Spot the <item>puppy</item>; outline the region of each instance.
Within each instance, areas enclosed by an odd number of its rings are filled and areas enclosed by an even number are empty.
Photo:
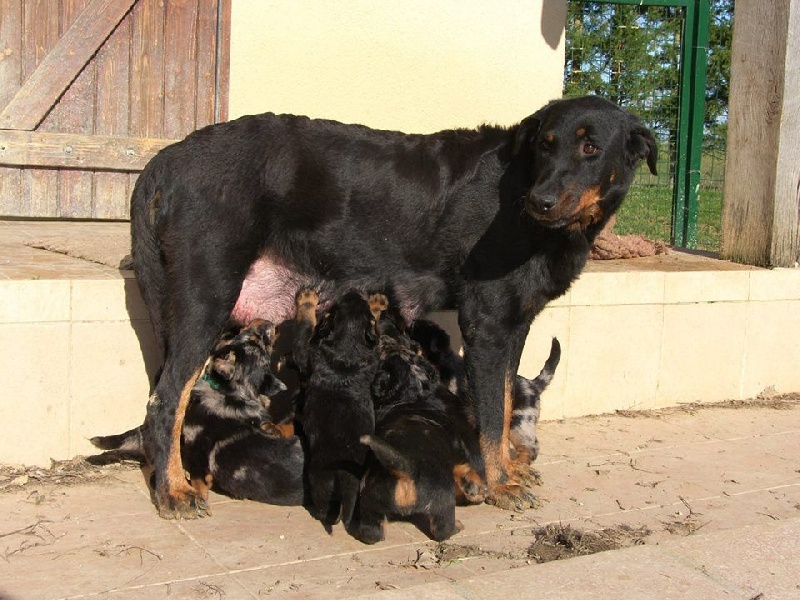
[[[370,448],[372,457],[361,485],[357,513],[348,531],[362,542],[371,544],[385,539],[384,522],[386,518],[399,517],[411,520],[427,535],[437,541],[445,540],[463,528],[455,519],[456,492],[453,471],[455,463],[451,433],[445,428],[446,406],[435,394],[438,378],[435,368],[425,359],[389,336],[380,338],[381,364],[372,387],[375,406],[376,428],[375,435],[362,435],[361,442]]]
[[[286,386],[270,371],[270,358],[276,330],[271,323],[256,319],[238,333],[230,332],[224,334],[213,350],[203,374],[194,387],[186,411],[181,439],[181,452],[183,465],[203,507],[204,512],[208,512],[207,497],[211,486],[231,496],[276,504],[300,505],[303,500],[302,472],[304,460],[301,443],[295,435],[285,439],[271,421],[269,413],[269,396],[284,390]],[[119,435],[91,438],[91,443],[107,451],[100,455],[101,460],[130,458],[152,464],[152,445],[150,424],[146,421],[141,426]]]
[[[314,515],[329,529],[341,519],[347,529],[351,521],[358,496],[359,483],[363,474],[368,449],[359,442],[361,438],[374,432],[374,415],[370,387],[378,366],[377,339],[375,319],[369,303],[359,292],[350,291],[333,303],[317,322],[316,310],[320,300],[317,293],[310,289],[302,289],[296,297],[296,336],[293,351],[293,359],[304,382],[303,400],[297,409],[307,453],[306,471]]]
[[[530,379],[517,375],[514,380],[510,434],[511,457],[519,468],[515,469],[518,477],[538,481],[538,476],[534,473],[528,473],[526,467],[537,458],[539,451],[539,443],[536,433],[541,404],[541,395],[551,381],[560,360],[561,348],[557,338],[553,338],[551,345],[551,352],[542,370],[536,378]],[[463,412],[471,423],[475,423],[474,409],[468,401],[465,392],[466,388],[463,362],[460,356],[452,349],[449,335],[437,324],[428,320],[421,319],[414,322],[409,329],[409,334],[419,345],[423,353],[438,369],[443,384],[456,395],[461,403],[459,410]]]
[[[550,383],[560,361],[561,349],[558,339],[554,337],[551,344],[551,351],[540,373],[533,379],[528,379],[518,375],[515,380],[512,414],[510,428],[510,440],[512,452],[512,458],[518,463],[528,465],[537,459],[539,452],[539,443],[536,433],[536,427],[539,421],[541,406],[541,395]]]

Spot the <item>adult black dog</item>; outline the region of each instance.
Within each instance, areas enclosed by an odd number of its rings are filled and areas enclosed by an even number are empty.
[[[245,324],[257,316],[278,323],[293,316],[295,293],[302,287],[314,287],[324,302],[351,288],[393,290],[391,300],[409,320],[437,307],[456,306],[465,345],[468,388],[476,406],[489,487],[488,500],[502,507],[524,508],[534,501],[527,487],[511,477],[508,437],[514,377],[532,318],[551,300],[563,294],[582,269],[594,237],[620,205],[642,158],[655,173],[657,148],[651,133],[634,117],[599,97],[556,100],[511,128],[484,126],[474,130],[450,130],[428,135],[412,135],[295,116],[263,114],[207,127],[162,150],[147,166],[136,183],[131,206],[134,269],[158,339],[165,353],[165,363],[148,407],[156,435],[156,501],[162,516],[196,515],[193,491],[184,478],[173,433],[180,426],[182,405],[221,329],[229,319]]]

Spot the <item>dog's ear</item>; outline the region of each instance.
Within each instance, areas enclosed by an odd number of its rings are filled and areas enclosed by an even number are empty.
[[[517,127],[514,140],[513,155],[517,155],[522,149],[538,133],[541,123],[541,110],[523,120]]]
[[[216,354],[213,358],[211,365],[212,370],[221,380],[229,381],[233,378],[236,367],[236,353],[232,350],[226,351],[228,352]]]
[[[658,148],[655,140],[650,130],[639,123],[636,123],[631,130],[626,141],[626,157],[630,165],[635,165],[640,159],[646,159],[649,170],[653,175],[657,175],[657,168]]]
[[[265,379],[264,383],[262,387],[262,393],[267,396],[271,396],[279,393],[287,389],[286,385],[279,379],[273,375],[269,374]]]

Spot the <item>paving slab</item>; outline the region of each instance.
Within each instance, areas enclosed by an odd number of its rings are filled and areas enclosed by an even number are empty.
[[[78,598],[368,598],[595,598],[599,596],[630,598],[800,598],[800,579],[793,572],[800,559],[800,465],[797,461],[800,426],[800,402],[789,408],[707,408],[685,412],[656,411],[648,416],[609,415],[540,423],[542,453],[537,464],[543,478],[541,508],[518,513],[502,511],[487,505],[458,508],[457,515],[466,529],[444,544],[433,543],[409,523],[390,523],[385,542],[365,547],[336,526],[330,535],[301,507],[277,507],[212,495],[212,517],[198,520],[166,521],[156,516],[143,472],[136,468],[110,470],[104,479],[70,485],[32,478],[0,482],[0,594],[3,600]],[[540,564],[531,546],[543,540],[542,528],[549,525],[579,532],[645,531],[630,547]]]

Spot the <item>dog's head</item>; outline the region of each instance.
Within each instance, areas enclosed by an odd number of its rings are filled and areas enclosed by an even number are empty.
[[[236,334],[226,334],[216,345],[211,355],[206,376],[212,388],[221,393],[230,401],[252,402],[257,400],[267,408],[269,397],[287,388],[271,371],[270,362],[273,346],[276,336],[275,328],[272,322],[256,319]]]
[[[375,317],[368,302],[360,292],[352,290],[346,293],[330,306],[328,310],[321,315],[312,336],[311,344],[331,351],[342,364],[361,363],[368,356],[377,358],[375,351],[378,340]]]
[[[514,154],[531,165],[530,187],[524,199],[525,210],[537,221],[548,228],[566,228],[582,231],[594,223],[604,222],[618,208],[632,181],[638,162],[645,160],[651,172],[656,175],[657,146],[651,132],[635,117],[608,101],[595,96],[553,101],[521,123],[515,131]]]
[[[408,345],[389,336],[381,336],[379,347],[382,359],[371,388],[372,395],[376,411],[385,411],[393,406],[418,402],[422,398],[429,398],[439,383],[439,377],[436,368],[425,358]]]

